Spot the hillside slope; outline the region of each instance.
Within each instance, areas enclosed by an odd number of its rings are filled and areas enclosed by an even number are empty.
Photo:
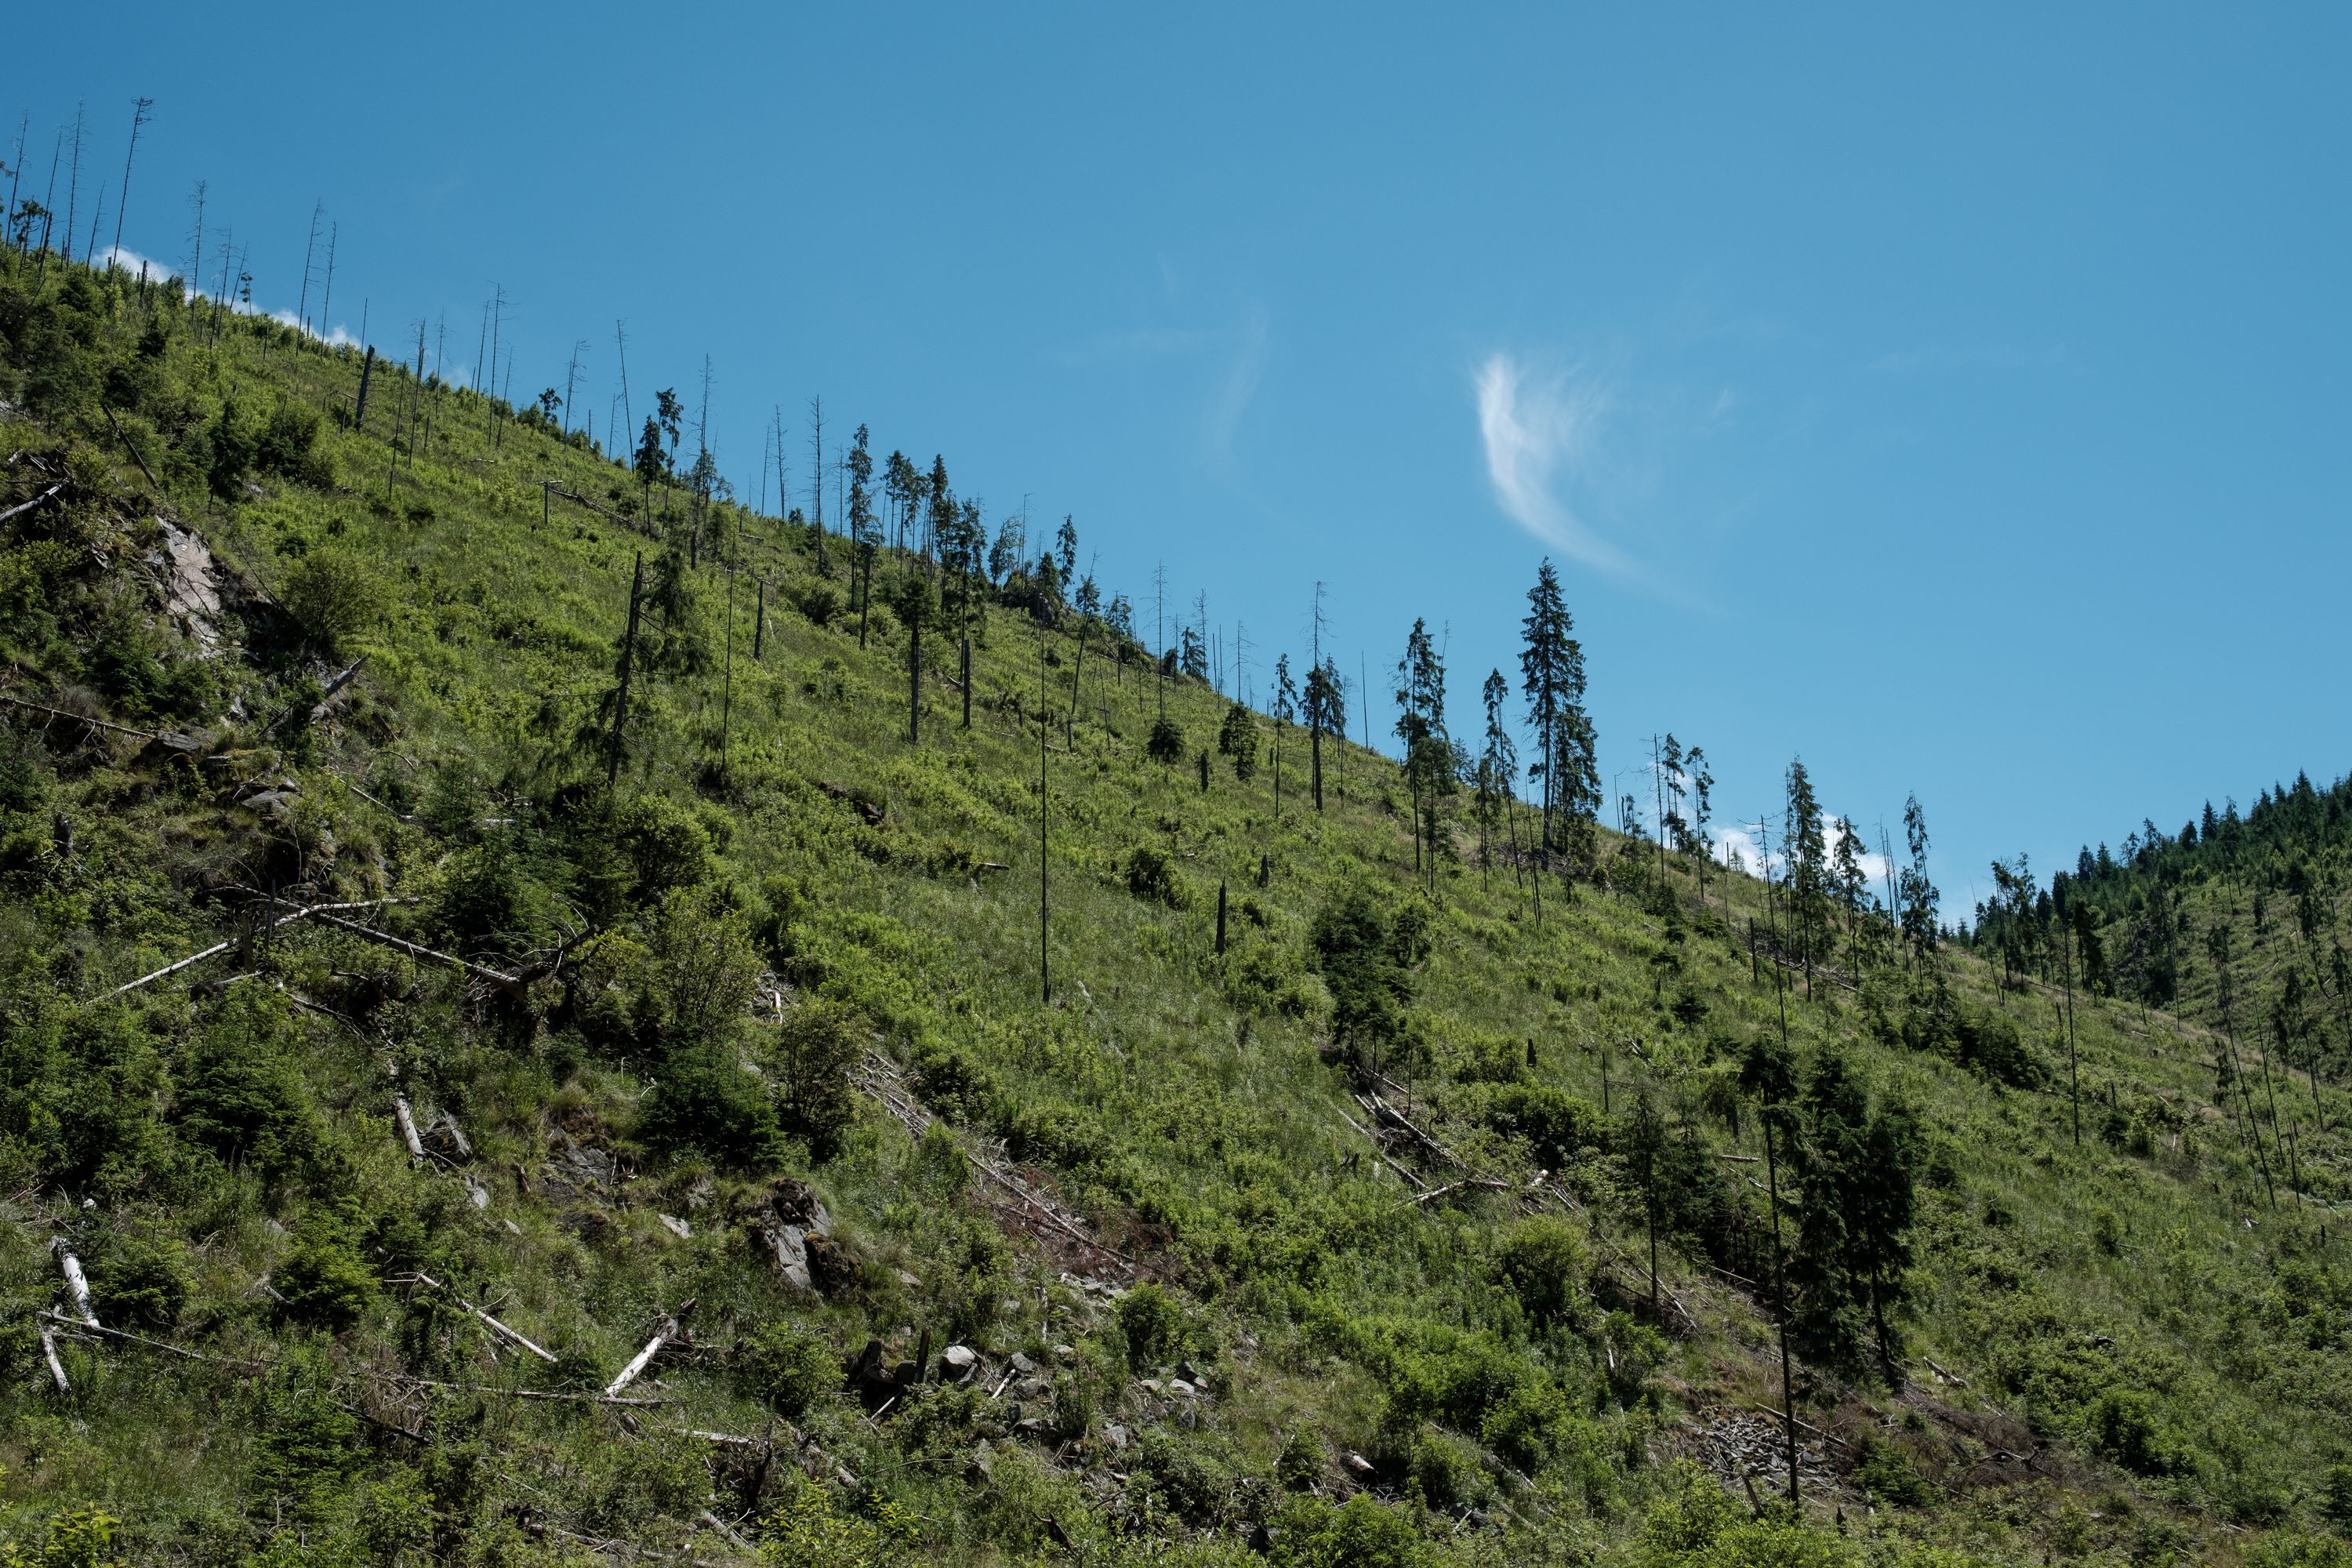
[[[1785,941],[1783,892],[1610,834],[1574,879],[1482,847],[1457,809],[1423,874],[1396,763],[1326,736],[1322,810],[1308,797],[1306,735],[1255,718],[1250,777],[1215,746],[1230,708],[1025,578],[977,605],[969,690],[929,564],[642,480],[536,417],[108,276],[11,255],[0,261],[0,635],[9,659],[0,789],[0,1184],[6,1549],[56,1563],[767,1561],[1455,1563],[2338,1561],[2347,1517],[2343,1097],[2324,1084],[2284,1182],[2214,1078],[2210,1034],[2115,998],[2063,992],[1961,950],[1907,955],[1875,912],[1840,925],[1825,959]],[[1771,1280],[1789,1255],[1803,1505],[1787,1509]],[[1845,1267],[1875,1224],[1884,1279]]]

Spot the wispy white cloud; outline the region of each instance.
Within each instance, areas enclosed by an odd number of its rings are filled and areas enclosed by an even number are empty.
[[[1240,424],[1257,391],[1269,357],[1268,323],[1264,310],[1255,310],[1240,330],[1233,357],[1211,403],[1206,422],[1209,450],[1220,464],[1230,465],[1234,458],[1234,441]]]
[[[1717,830],[1710,858],[1719,864],[1738,866],[1751,874],[1761,875],[1768,866],[1775,876],[1786,871],[1786,858],[1777,847],[1768,858],[1756,834],[1744,826],[1734,826]],[[1885,857],[1867,847],[1866,830],[1857,828],[1857,861],[1865,878],[1868,893],[1883,899],[1890,867]],[[1827,853],[1834,859],[1843,836],[1839,818],[1830,816],[1823,825]]]
[[[299,322],[293,311],[286,309],[268,310],[231,298],[226,308],[236,315],[261,316],[301,332],[329,346],[359,346],[359,340],[341,323],[323,330]],[[172,268],[122,246],[112,246],[100,256],[98,264],[135,277],[142,274],[159,288],[175,275]],[[189,300],[205,297],[205,292],[200,286],[183,280],[183,289]]]
[[[1592,460],[1599,425],[1609,408],[1606,392],[1590,380],[1569,373],[1538,381],[1514,356],[1497,352],[1479,365],[1474,379],[1487,471],[1499,507],[1538,539],[1586,565],[1621,574],[1632,572],[1633,563],[1623,552],[1594,532],[1561,496],[1562,486]]]

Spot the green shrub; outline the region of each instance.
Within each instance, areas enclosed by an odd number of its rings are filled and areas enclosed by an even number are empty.
[[[285,1176],[309,1163],[317,1151],[320,1124],[305,1083],[288,1053],[289,1032],[274,996],[247,986],[232,992],[226,1005],[192,1048],[178,1079],[173,1113],[180,1135],[231,1164],[248,1164],[268,1177]]]
[[[1165,765],[1171,765],[1183,756],[1185,748],[1183,731],[1174,721],[1163,715],[1155,720],[1147,744],[1147,752],[1152,760]]]
[[[1148,1281],[1130,1289],[1118,1302],[1115,1312],[1125,1339],[1128,1361],[1132,1369],[1141,1373],[1175,1357],[1182,1346],[1185,1326],[1181,1307],[1159,1285]]]
[[[257,458],[257,442],[254,433],[240,420],[234,404],[226,404],[206,435],[206,480],[212,491],[219,500],[234,501],[243,499],[243,485]]]
[[[697,1040],[676,1047],[660,1066],[654,1089],[642,1104],[635,1127],[636,1135],[650,1146],[673,1152],[698,1152],[729,1165],[748,1166],[775,1157],[778,1125],[774,1105],[764,1081],[746,1069],[734,1045]]]
[[[1549,1085],[1511,1084],[1499,1089],[1488,1101],[1483,1119],[1496,1131],[1526,1141],[1538,1167],[1558,1173],[1575,1163],[1584,1150],[1608,1151],[1611,1142],[1606,1120],[1591,1102]]]
[[[2169,1474],[2180,1465],[2180,1443],[2153,1396],[2141,1389],[2115,1387],[2101,1394],[2086,1414],[2090,1434],[2096,1450],[2123,1467],[2145,1477]]]
[[[1177,910],[1190,906],[1189,891],[1173,857],[1154,846],[1138,846],[1129,851],[1123,869],[1128,889],[1134,896]]]
[[[788,1420],[800,1421],[823,1399],[841,1389],[843,1367],[830,1346],[820,1336],[788,1322],[760,1325],[738,1341],[731,1364],[738,1384],[747,1394],[761,1400]]]
[[[873,1043],[875,1033],[870,1018],[852,1005],[826,1000],[806,1002],[788,1016],[778,1036],[777,1057],[781,1070],[781,1112],[785,1131],[806,1141],[815,1159],[831,1159],[856,1116],[856,1097],[849,1074]]]
[[[60,1510],[46,1521],[37,1542],[20,1539],[0,1540],[0,1568],[125,1568],[124,1561],[112,1555],[111,1550],[120,1521],[92,1506]]]
[[[1582,1231],[1566,1219],[1543,1214],[1519,1221],[1507,1235],[1496,1254],[1496,1274],[1534,1321],[1543,1325],[1571,1320],[1578,1308],[1586,1265]]]
[[[308,550],[289,570],[279,593],[278,600],[310,645],[321,654],[336,658],[349,652],[352,642],[371,631],[383,619],[390,604],[388,593],[374,564],[363,556],[340,546],[322,546]]]
[[[118,1326],[126,1324],[166,1332],[178,1324],[194,1284],[185,1244],[176,1237],[146,1237],[129,1236],[116,1238],[93,1262],[90,1271],[91,1290],[104,1321]]]
[[[787,602],[815,627],[827,628],[840,616],[845,605],[842,595],[829,584],[822,582],[803,584],[786,594]]]
[[[1318,1499],[1293,1498],[1281,1510],[1273,1563],[1279,1568],[1425,1568],[1438,1561],[1408,1513],[1360,1492],[1338,1507]]]
[[[1874,1434],[1865,1434],[1861,1443],[1858,1460],[1848,1479],[1877,1500],[1901,1507],[1919,1507],[1932,1500],[1932,1489],[1915,1469],[1904,1451],[1895,1444]]]
[[[321,1209],[310,1209],[296,1231],[294,1247],[273,1271],[273,1287],[290,1317],[336,1333],[353,1328],[367,1312],[377,1292],[377,1280],[350,1237],[341,1219]]]
[[[300,403],[282,400],[275,406],[255,442],[254,458],[263,470],[319,489],[331,488],[336,482],[332,460],[317,447],[322,421],[315,410]]]

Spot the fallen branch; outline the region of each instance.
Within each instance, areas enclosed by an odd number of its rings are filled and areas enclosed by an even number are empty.
[[[684,1321],[692,1312],[696,1301],[690,1298],[678,1310],[677,1313],[665,1319],[653,1337],[604,1392],[607,1399],[616,1396],[640,1375],[653,1361],[682,1331]]]
[[[1403,1178],[1414,1187],[1426,1189],[1427,1184],[1415,1173],[1391,1159],[1381,1147],[1377,1135],[1340,1112],[1343,1120],[1353,1129],[1372,1143],[1375,1157]]]
[[[429,1288],[444,1291],[459,1305],[498,1335],[551,1364],[557,1364],[558,1357],[459,1295],[452,1289],[428,1275],[419,1272],[414,1278]]]
[[[355,922],[313,910],[308,913],[315,920],[414,957],[456,968],[512,993],[521,991],[527,983],[523,977],[493,970]]]
[[[149,741],[160,740],[163,738],[159,732],[137,729],[70,712],[11,696],[0,695],[0,702],[101,729]]]
[[[136,1334],[72,1319],[53,1311],[42,1310],[36,1316],[87,1332],[93,1332],[107,1338],[129,1342],[191,1361],[251,1368],[260,1364],[209,1355]]]
[[[423,1163],[427,1157],[418,1133],[410,1106],[404,1096],[395,1092],[393,1098],[395,1119],[400,1133],[414,1163]]]
[[[394,816],[396,820],[404,824],[414,823],[414,815],[401,813],[346,779],[345,786],[360,798]]]
[[[367,659],[362,654],[360,658],[332,677],[323,689],[320,700],[308,710],[308,722],[316,723],[325,717],[333,700],[355,677]],[[264,734],[274,732],[304,709],[299,701],[284,712],[265,730]]]
[[[100,399],[100,406],[111,430],[135,462],[161,500],[163,489],[144,461],[143,458],[119,424],[110,405]]]
[[[63,482],[55,484],[32,500],[0,512],[0,522],[5,522],[19,515],[33,510],[60,493],[64,488]]]
[[[1794,1417],[1779,1409],[1759,1403],[1748,1405],[1746,1408],[1769,1416],[1777,1421],[1792,1422],[1794,1426],[1824,1440],[1850,1449],[1853,1446],[1845,1439],[1809,1423],[1800,1417]]]
[[[227,951],[238,944],[233,940],[222,942],[117,987],[98,999],[104,1000],[123,994]],[[301,908],[271,921],[266,929],[272,931],[305,918],[331,918],[331,911],[377,908],[391,904],[412,901],[403,898],[388,898],[380,900],[330,903]]]
[[[1509,1184],[1501,1181],[1486,1178],[1469,1178],[1421,1194],[1408,1200],[1404,1207],[1411,1207],[1427,1204],[1436,1199],[1466,1187],[1475,1187],[1494,1190],[1509,1190]]]
[[[58,1256],[61,1273],[79,1326],[94,1328],[99,1326],[91,1303],[89,1288],[79,1260],[60,1237],[53,1245]]]
[[[54,1330],[44,1325],[39,1335],[46,1362],[58,1393],[62,1396],[70,1396],[72,1390],[57,1351]]]
[[[403,1374],[365,1374],[381,1376],[385,1380],[446,1391],[469,1393],[546,1402],[573,1402],[636,1408],[660,1407],[667,1401],[656,1397],[620,1397],[605,1394],[500,1387],[494,1385],[462,1384],[413,1377]]]

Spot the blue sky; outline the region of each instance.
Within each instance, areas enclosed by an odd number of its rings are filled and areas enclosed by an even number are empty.
[[[570,6],[530,20],[496,7],[251,7],[233,17],[137,5],[41,8],[13,24],[8,118],[29,111],[34,180],[80,100],[110,216],[133,96],[157,100],[133,175],[125,247],[165,261],[185,256],[193,183],[208,180],[207,225],[249,245],[257,303],[294,304],[314,202],[340,226],[331,325],[388,345],[446,316],[451,366],[471,373],[482,301],[504,286],[518,393],[561,382],[576,340],[599,431],[617,382],[613,322],[626,319],[635,407],[713,363],[713,444],[741,492],[757,500],[767,420],[782,406],[795,489],[808,483],[806,401],[823,395],[830,433],[870,424],[878,450],[944,455],[957,489],[1045,528],[1072,513],[1100,575],[1150,611],[1153,567],[1266,664],[1301,647],[1318,579],[1342,662],[1382,679],[1415,616],[1447,629],[1456,729],[1472,727],[1479,679],[1512,659],[1522,594],[1546,552],[1560,563],[1586,648],[1607,775],[1636,764],[1654,729],[1706,746],[1725,819],[1770,807],[1787,759],[1802,755],[1831,809],[1895,830],[1906,790],[1927,805],[1948,911],[1965,909],[1990,858],[2027,849],[2044,872],[2079,846],[2284,778],[2347,769],[2345,464],[2352,265],[2344,200],[2352,14],[2339,7],[1284,7],[851,8]]]

